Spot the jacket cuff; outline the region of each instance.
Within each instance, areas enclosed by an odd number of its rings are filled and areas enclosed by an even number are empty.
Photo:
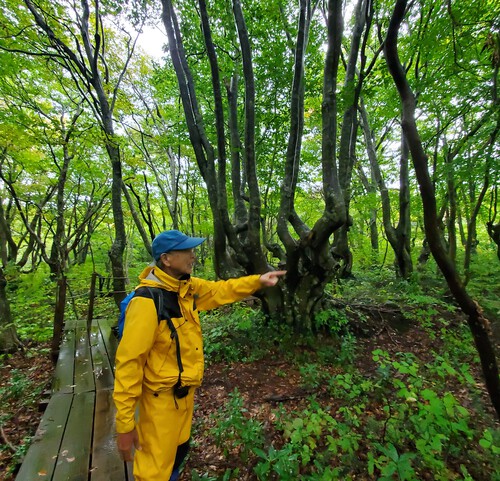
[[[116,432],[120,434],[124,434],[133,431],[135,427],[135,421],[133,420],[129,422],[125,422],[119,421],[117,418],[116,423]]]

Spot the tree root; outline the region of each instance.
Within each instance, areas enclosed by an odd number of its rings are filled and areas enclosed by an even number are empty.
[[[9,441],[3,428],[3,425],[0,425],[0,434],[6,446],[14,453],[18,452],[17,451],[16,447]]]

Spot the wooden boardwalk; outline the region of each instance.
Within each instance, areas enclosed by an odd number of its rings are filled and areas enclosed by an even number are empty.
[[[114,416],[115,410],[112,398],[114,375],[113,367],[117,343],[108,320],[96,319],[88,330],[86,321],[67,322],[55,371],[52,394],[34,439],[26,455],[15,481],[133,481],[131,466],[120,459],[116,448]]]

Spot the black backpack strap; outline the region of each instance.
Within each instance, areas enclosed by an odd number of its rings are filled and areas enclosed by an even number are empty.
[[[164,290],[160,288],[156,288],[146,287],[150,293],[151,297],[154,301],[157,312],[158,318],[158,322],[162,321],[161,320],[162,314],[166,317],[166,321],[169,328],[171,332],[171,339],[175,340],[176,348],[176,356],[179,370],[178,385],[181,386],[181,375],[184,370],[181,358],[179,337],[176,329],[166,309],[163,309],[164,296],[163,293]]]

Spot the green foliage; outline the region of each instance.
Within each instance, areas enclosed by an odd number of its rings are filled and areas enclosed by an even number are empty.
[[[207,363],[219,362],[223,361],[227,362],[242,361],[246,362],[258,359],[279,345],[285,345],[291,341],[293,334],[289,328],[279,323],[265,319],[262,312],[243,303],[239,303],[229,309],[223,308],[201,314],[201,321],[204,334],[204,350]]]
[[[390,481],[394,480],[394,476],[401,481],[412,481],[418,478],[411,464],[411,460],[415,459],[415,454],[411,453],[405,453],[400,455],[394,445],[383,446],[377,443],[375,445],[377,451],[382,454],[377,458],[372,452],[368,452],[368,474],[372,477],[375,473],[375,468],[379,471],[380,475],[377,479],[380,481]]]
[[[10,380],[8,385],[0,387],[0,400],[2,404],[7,402],[18,401],[22,404],[29,405],[35,401],[43,390],[45,386],[40,386],[33,383],[29,376],[19,370],[13,369],[10,374]]]
[[[248,411],[244,406],[244,401],[239,391],[236,389],[229,394],[229,400],[227,404],[219,409],[217,413],[213,416],[217,424],[211,429],[211,433],[214,437],[217,446],[222,448],[225,456],[237,453],[241,460],[245,463],[247,463],[253,450],[257,449],[261,449],[264,443],[264,432],[262,424],[248,415]]]
[[[479,399],[480,395],[469,363],[476,361],[468,357],[473,349],[465,346],[471,343],[469,332],[441,319],[440,339],[445,348],[438,353],[428,352],[424,360],[411,353],[375,349],[372,354],[374,368],[368,377],[354,367],[356,358],[332,369],[331,358],[308,354],[310,342],[309,338],[295,335],[292,353],[288,343],[274,344],[274,348],[290,359],[296,359],[303,390],[315,392],[299,410],[289,411],[284,403],[273,411],[271,432],[259,418],[258,414],[248,408],[243,395],[237,389],[231,393],[227,402],[211,419],[209,432],[224,455],[237,456],[241,463],[254,466],[253,471],[259,480],[295,480],[368,479],[417,481],[426,477],[440,481],[451,479],[484,479],[476,476],[485,468],[495,481],[500,478],[494,462],[499,452],[499,432],[492,428],[484,429],[477,421],[477,413],[472,405],[463,405],[456,392],[467,392]],[[230,325],[233,330],[243,326],[245,334],[266,341],[269,326],[246,318],[240,306],[236,309],[238,322],[227,312],[217,314],[218,324],[205,324],[205,330]],[[230,351],[219,346],[225,357],[238,357],[233,353],[240,352],[242,336],[237,335]],[[430,306],[425,314],[419,312],[419,316],[440,317],[434,311],[432,299],[419,299],[419,306]],[[224,479],[239,479],[232,466],[225,471]],[[332,319],[333,326],[343,316],[335,314],[325,314],[325,320]],[[222,339],[218,330],[211,342]],[[252,331],[245,331],[252,324]]]
[[[46,387],[35,382],[29,375],[37,368],[33,367],[27,372],[16,369],[11,369],[8,383],[0,386],[0,405],[5,406],[9,404],[14,404],[20,407],[32,407],[39,399],[42,392]],[[9,464],[7,471],[11,474],[19,461],[20,463],[27,450],[31,442],[31,437],[27,435],[15,448],[15,452]],[[0,417],[0,425],[11,421],[13,415],[3,414]],[[3,355],[0,359],[8,364],[8,355]],[[4,444],[1,448],[4,449]]]
[[[456,382],[465,383],[470,390],[474,381],[471,377],[456,370],[440,357],[421,368],[413,356],[400,354],[400,360],[394,360],[385,352],[376,349],[373,353],[373,359],[379,366],[379,382],[378,386],[385,401],[383,408],[385,419],[379,436],[367,435],[380,454],[377,459],[372,453],[369,465],[371,470],[377,468],[383,476],[390,476],[397,471],[401,479],[417,479],[415,472],[423,469],[432,471],[434,479],[441,480],[450,479],[450,472],[445,459],[463,459],[463,454],[477,434],[474,429],[469,411],[461,405],[450,391],[439,392],[446,384]],[[474,454],[470,452],[472,463]]]
[[[484,431],[482,438],[479,441],[480,446],[486,451],[490,451],[493,456],[497,456],[500,455],[500,432],[497,430],[493,430],[489,428]]]
[[[294,451],[292,446],[288,444],[281,449],[277,449],[271,445],[267,451],[260,449],[255,449],[255,453],[259,457],[259,461],[255,467],[254,471],[259,480],[277,479],[287,481],[292,481],[298,479],[299,473],[299,455]]]
[[[19,275],[13,266],[9,266],[5,273],[8,281],[7,287],[8,297],[10,301],[11,313],[16,329],[18,336],[22,339],[31,339],[42,342],[50,339],[52,335],[53,325],[54,294],[55,284],[50,280],[48,270],[44,265],[35,271],[25,274]]]
[[[335,341],[333,346],[327,342],[321,343],[316,350],[319,359],[323,362],[329,362],[341,364],[350,363],[354,359],[356,351],[356,339],[349,327],[350,322],[347,315],[343,310],[337,309],[328,309],[319,312],[315,316],[315,325],[319,332],[324,332]],[[317,345],[316,340],[313,345]]]

